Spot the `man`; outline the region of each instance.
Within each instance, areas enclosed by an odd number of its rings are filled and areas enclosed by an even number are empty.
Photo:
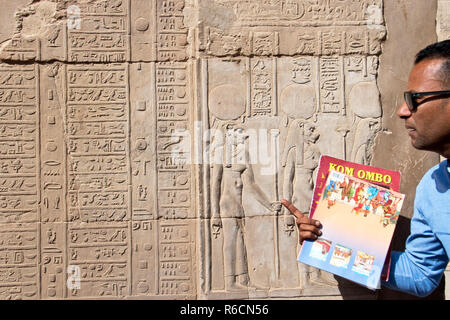
[[[429,170],[424,176],[417,187],[414,205],[414,213],[411,223],[411,232],[406,242],[405,252],[392,252],[389,282],[381,282],[385,287],[422,297],[429,296],[438,285],[449,260],[450,248],[450,168],[448,160],[450,156],[450,39],[429,46],[418,53],[409,77],[408,88],[404,95],[405,101],[397,111],[397,115],[403,120],[412,144],[416,149],[437,152],[446,159]],[[299,228],[300,242],[306,239],[314,240],[321,235],[321,223],[305,216],[287,201],[281,201],[297,218],[296,222]]]

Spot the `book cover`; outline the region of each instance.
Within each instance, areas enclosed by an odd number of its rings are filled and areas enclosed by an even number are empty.
[[[335,170],[357,178],[371,182],[398,192],[400,187],[401,174],[400,172],[356,163],[329,156],[325,155],[322,155],[319,162],[316,178],[315,187],[310,209],[309,217],[312,218],[316,207],[330,170]],[[381,278],[386,281],[389,279],[390,260],[390,250],[389,248]]]
[[[316,241],[305,240],[298,257],[298,261],[341,276],[372,289],[379,288],[380,278],[387,279],[388,273],[382,275],[383,271],[389,270],[389,259],[390,243],[404,198],[404,195],[397,192],[400,184],[400,172],[362,165],[323,155],[320,162],[313,199],[311,206],[310,216],[322,222],[323,228],[323,235]]]
[[[401,174],[400,172],[356,163],[340,159],[325,155],[322,155],[319,162],[313,197],[311,203],[309,218],[312,218],[316,207],[330,170],[334,170],[356,178],[370,182],[392,190],[398,192],[400,187]]]

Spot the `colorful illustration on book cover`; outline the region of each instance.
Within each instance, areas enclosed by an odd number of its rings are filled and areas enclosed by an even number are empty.
[[[353,271],[366,276],[369,276],[372,269],[375,257],[374,256],[358,250],[352,267],[352,271]]]
[[[322,197],[326,197],[325,193],[336,186],[329,185],[325,188],[329,171],[336,171],[344,174],[351,178],[361,179],[361,180],[398,192],[400,184],[401,176],[400,172],[359,164],[328,156],[322,155],[319,164],[313,198],[311,204],[310,213],[310,217],[312,217],[319,202]],[[355,195],[356,188],[354,183],[348,183],[342,190],[342,196],[350,201]],[[330,200],[330,204],[333,204],[335,195],[334,194]]]
[[[336,244],[330,262],[330,264],[335,266],[338,267],[345,268],[349,265],[350,259],[352,255],[352,249],[344,246],[342,245]]]
[[[369,185],[363,181],[345,176],[337,172],[329,178],[323,194],[322,200],[326,200],[327,208],[328,209],[335,205],[337,201],[352,205],[351,213],[357,215],[362,215],[366,218],[370,213],[380,217],[380,222],[384,228],[389,224],[395,224],[399,216],[401,205],[402,207],[403,196],[389,190],[383,189],[373,185]]]
[[[329,252],[331,248],[332,242],[328,240],[322,239],[324,238],[319,238],[318,240],[313,243],[310,254],[311,257],[324,261],[326,261]]]
[[[314,218],[323,224],[321,241],[326,240],[330,245],[331,254],[320,253],[324,243],[316,243],[320,240],[312,241],[305,241],[299,256],[299,261],[342,276],[372,288],[378,284],[397,220],[404,200],[404,195],[397,192],[339,172],[332,170],[328,174],[315,209]]]

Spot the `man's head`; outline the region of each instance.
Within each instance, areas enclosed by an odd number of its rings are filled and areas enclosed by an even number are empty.
[[[433,59],[444,60],[439,72],[437,76],[439,77],[443,85],[443,90],[450,90],[450,40],[446,40],[439,42],[435,43],[425,48],[418,53],[415,60],[415,65],[419,64],[422,60]]]
[[[433,44],[424,49],[417,54],[414,66],[410,73],[407,90],[410,94],[405,97],[408,102],[404,102],[397,111],[397,115],[401,118],[405,120],[405,126],[411,139],[412,145],[417,149],[437,152],[445,157],[450,158],[450,94],[441,92],[441,91],[450,90],[450,40]],[[411,93],[437,92],[441,93],[436,93],[419,96],[411,95]]]

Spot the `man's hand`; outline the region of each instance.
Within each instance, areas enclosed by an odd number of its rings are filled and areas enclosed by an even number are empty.
[[[299,231],[300,244],[302,244],[305,239],[311,240],[315,240],[323,234],[320,230],[322,227],[321,223],[318,220],[310,219],[296,208],[293,204],[286,200],[282,200],[281,202],[283,206],[285,206],[296,218],[296,223],[298,227]]]

